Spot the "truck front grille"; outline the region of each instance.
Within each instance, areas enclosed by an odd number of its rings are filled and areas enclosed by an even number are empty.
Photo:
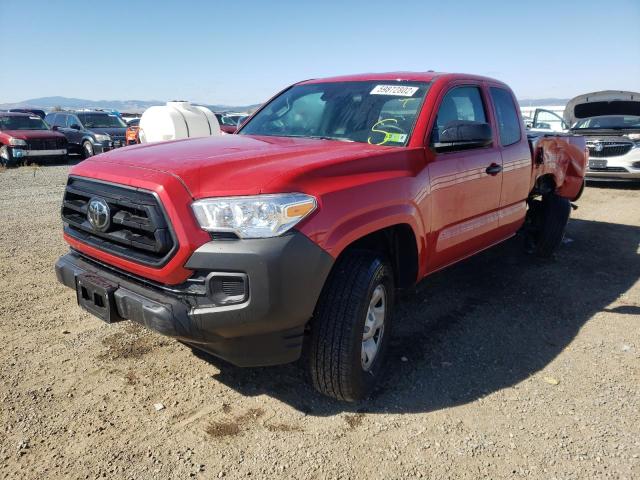
[[[587,142],[587,146],[589,150],[589,156],[592,158],[604,158],[624,155],[630,151],[633,146],[633,143],[619,142]]]
[[[65,233],[78,240],[91,246],[126,259],[152,266],[162,266],[170,259],[177,246],[170,224],[156,196],[148,191],[74,177],[70,177],[64,195],[62,207],[62,215]],[[109,209],[104,217],[108,219],[106,228],[91,222],[89,218],[89,204],[94,199],[105,202]]]
[[[62,138],[46,138],[42,139],[31,139],[27,140],[27,150],[53,150],[66,148],[67,144],[66,139]]]

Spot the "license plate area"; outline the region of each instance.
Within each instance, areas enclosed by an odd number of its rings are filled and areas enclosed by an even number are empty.
[[[592,169],[606,169],[607,167],[607,160],[605,159],[590,159],[589,162],[589,168]]]
[[[107,323],[112,323],[121,320],[115,307],[114,294],[118,286],[99,277],[89,274],[84,274],[76,276],[76,291],[78,304],[84,309]]]

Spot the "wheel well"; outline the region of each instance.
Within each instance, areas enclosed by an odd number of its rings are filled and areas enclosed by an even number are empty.
[[[546,174],[539,177],[536,181],[535,187],[533,193],[536,194],[541,194],[543,195],[554,192],[556,190],[556,186],[555,177],[551,174]]]
[[[412,286],[417,282],[418,268],[418,255],[416,238],[412,229],[408,224],[399,224],[373,232],[351,243],[340,255],[353,250],[364,250],[373,251],[381,254],[391,263],[394,273],[395,287],[404,289]]]

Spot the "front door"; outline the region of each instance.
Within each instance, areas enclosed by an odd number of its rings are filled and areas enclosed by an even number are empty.
[[[428,166],[431,189],[431,264],[428,270],[436,270],[486,247],[498,240],[494,237],[499,225],[498,216],[502,178],[502,158],[494,142],[487,146],[472,148],[462,146],[457,150],[437,153]],[[430,145],[432,151],[444,129],[458,122],[490,123],[485,95],[480,85],[453,86],[442,98],[431,134]]]
[[[566,132],[569,128],[569,127],[561,116],[556,113],[549,110],[539,108],[535,110],[531,126],[531,129],[535,131],[552,132]]]

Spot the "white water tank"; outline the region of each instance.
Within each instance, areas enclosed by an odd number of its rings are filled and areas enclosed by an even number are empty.
[[[141,118],[139,136],[141,143],[147,143],[189,138],[221,135],[220,127],[216,117],[210,110],[205,107],[192,105],[186,101],[172,101],[163,106],[154,106],[146,109]]]

